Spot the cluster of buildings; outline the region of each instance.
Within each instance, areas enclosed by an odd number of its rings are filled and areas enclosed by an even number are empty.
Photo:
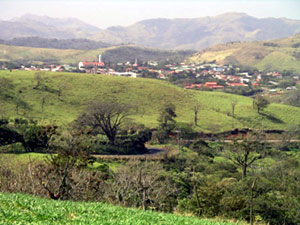
[[[96,62],[79,62],[77,67],[65,64],[63,65],[45,65],[41,67],[32,66],[26,67],[22,65],[21,70],[28,70],[51,71],[60,72],[64,71],[111,75],[118,76],[123,76],[136,78],[139,77],[148,77],[160,79],[164,79],[174,81],[183,81],[182,86],[187,89],[224,89],[227,87],[253,87],[258,86],[265,88],[266,84],[262,87],[262,80],[263,76],[268,78],[267,86],[274,86],[278,85],[278,80],[283,78],[282,74],[278,72],[266,72],[268,73],[254,72],[250,73],[246,72],[240,72],[240,68],[232,66],[223,66],[212,63],[202,64],[190,64],[182,63],[161,65],[157,62],[153,61],[138,63],[136,59],[134,63],[129,62],[110,64],[110,66],[106,65],[102,60],[101,54]],[[299,76],[293,76],[293,79],[299,83]],[[269,92],[276,93],[276,89],[269,88]],[[295,87],[287,87],[287,90],[295,89]]]

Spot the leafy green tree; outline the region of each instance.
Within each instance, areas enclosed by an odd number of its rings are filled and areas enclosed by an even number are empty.
[[[256,96],[253,100],[253,108],[258,110],[256,111],[260,114],[262,110],[266,108],[270,103],[267,99],[260,95]]]
[[[169,103],[165,105],[164,106],[159,116],[158,121],[162,129],[170,129],[175,127],[175,119],[177,116],[175,112],[176,109],[174,104],[170,103]]]
[[[55,134],[58,127],[56,125],[52,125],[42,126],[38,125],[36,121],[29,121],[25,119],[20,118],[16,118],[14,122],[14,130],[18,132],[22,137],[22,143],[26,151],[30,152],[43,151],[49,151],[49,144],[51,137]]]

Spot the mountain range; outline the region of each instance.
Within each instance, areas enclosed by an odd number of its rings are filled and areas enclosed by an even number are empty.
[[[129,26],[116,26],[103,29],[90,25],[74,18],[69,18],[61,19],[44,16],[27,15],[8,21],[0,21],[0,38],[5,40],[13,38],[35,36],[45,38],[55,38],[59,39],[84,38],[113,44],[130,43],[150,47],[169,49],[186,49],[201,50],[213,45],[231,42],[242,41],[255,41],[276,39],[290,36],[300,32],[300,20],[295,20],[283,18],[256,18],[243,13],[227,13],[213,17],[205,17],[190,19],[166,19],[162,18],[143,20]]]

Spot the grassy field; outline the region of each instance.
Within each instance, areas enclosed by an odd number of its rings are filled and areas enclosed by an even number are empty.
[[[103,58],[105,58],[105,61],[116,62],[122,62],[133,61],[137,58],[142,61],[152,61],[150,60],[160,61],[166,58],[180,62],[181,62],[187,57],[191,55],[195,51],[171,51],[140,47],[133,45],[129,45],[113,46],[105,48],[101,48],[92,50],[83,50],[65,49],[43,48],[26,47],[6,45],[0,44],[0,62],[16,62],[26,64],[48,64],[52,63],[71,64],[76,64],[81,61],[94,61],[98,59],[98,54],[103,54]]]
[[[300,34],[288,38],[278,39],[278,40],[254,42],[237,42],[214,46],[207,49],[201,52],[194,54],[188,61],[196,63],[203,62],[210,62],[215,60],[217,64],[229,64],[242,65],[247,66],[254,67],[260,70],[273,70],[277,71],[292,70],[299,73],[300,71]]]
[[[169,224],[172,225],[194,225],[220,225],[241,224],[243,223],[236,223],[207,220],[184,216],[180,216],[172,214],[159,213],[150,211],[144,211],[136,209],[131,209],[100,203],[88,203],[64,201],[57,201],[38,198],[27,195],[17,194],[10,194],[0,193],[0,223],[3,224],[94,224],[109,225],[147,225],[151,224],[160,225],[158,224],[165,225]]]
[[[3,78],[11,79],[15,87],[13,91],[15,98],[26,100],[29,106],[27,109],[20,109],[17,116],[15,100],[0,98],[0,114],[12,118],[22,116],[39,120],[42,123],[54,122],[57,124],[65,125],[73,121],[85,108],[91,101],[98,100],[116,100],[120,102],[132,105],[134,108],[131,118],[131,122],[139,123],[151,128],[155,128],[158,124],[157,120],[161,109],[164,104],[170,102],[176,105],[177,121],[180,126],[192,126],[194,117],[193,108],[195,104],[200,104],[201,108],[198,114],[198,124],[200,125],[194,128],[199,131],[222,131],[232,129],[232,123],[234,127],[269,128],[283,129],[296,124],[300,124],[300,108],[285,105],[275,104],[270,104],[263,114],[259,114],[253,109],[251,98],[218,92],[203,92],[183,89],[164,81],[152,79],[116,77],[105,75],[78,74],[70,73],[45,73],[42,77],[41,87],[38,89],[33,89],[36,85],[35,72],[17,71],[0,71],[0,79]],[[231,115],[231,101],[237,101],[234,119]],[[61,97],[57,95],[57,90],[62,89]],[[44,108],[42,112],[42,99],[45,99]]]
[[[40,48],[24,47],[18,46],[0,45],[0,61],[9,61],[16,62],[16,61],[29,63],[36,64],[41,64],[45,62],[69,63],[77,64],[80,61],[93,61],[97,60],[97,55],[102,54],[106,49],[110,49],[114,47],[107,48],[103,48],[94,50],[84,50],[62,49],[56,49]]]

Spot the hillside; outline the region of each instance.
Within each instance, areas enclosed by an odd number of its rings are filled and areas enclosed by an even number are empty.
[[[300,73],[300,33],[291,37],[269,41],[251,42],[233,42],[221,45],[214,46],[206,49],[193,55],[188,61],[196,63],[216,61],[216,63],[221,64],[231,64],[239,66],[243,65],[244,66],[252,67],[256,68],[260,70],[274,70],[278,71],[291,70]]]
[[[129,104],[135,107],[134,113],[131,117],[134,122],[140,123],[150,127],[156,127],[158,124],[157,119],[163,104],[171,102],[176,106],[177,122],[182,126],[192,126],[194,117],[193,110],[193,106],[199,101],[201,108],[198,114],[198,126],[195,130],[210,131],[219,131],[232,129],[232,122],[237,127],[249,127],[270,129],[273,128],[283,129],[296,124],[300,124],[300,108],[284,105],[276,104],[272,104],[265,110],[263,114],[258,114],[252,107],[252,99],[247,97],[227,94],[219,92],[205,92],[186,90],[175,86],[163,81],[153,79],[116,77],[104,75],[77,74],[67,73],[47,73],[41,76],[42,80],[40,89],[33,89],[37,82],[34,78],[35,72],[15,71],[11,72],[7,71],[0,71],[0,79],[6,78],[11,79],[14,86],[12,97],[7,97],[7,93],[2,93],[1,98],[1,114],[12,117],[17,117],[16,110],[16,102],[22,99],[28,103],[28,107],[25,109],[20,108],[19,113],[29,118],[43,120],[44,122],[55,121],[60,124],[65,124],[74,120],[84,109],[90,102],[96,99],[107,100],[117,99],[117,101]],[[235,112],[235,118],[231,118],[231,102],[235,100],[238,101]],[[44,109],[43,113],[41,106],[43,97],[45,100]],[[60,89],[61,96],[58,95]]]
[[[0,40],[0,44],[29,47],[41,48],[45,48],[66,49],[70,49],[89,50],[94,49],[105,48],[111,46],[111,45],[106,43],[94,41],[86,39],[54,39],[35,37],[22,37],[18,38],[14,38],[9,40]]]
[[[102,203],[89,203],[65,201],[57,201],[38,198],[27,195],[15,194],[10,194],[0,193],[0,224],[7,224],[71,224],[112,224],[116,225],[149,224],[180,225],[184,224],[195,225],[219,225],[242,224],[238,223],[224,222],[200,219],[194,217],[180,216],[172,214],[160,213],[149,211],[144,211],[136,209],[131,209],[114,206]]]
[[[54,63],[67,63],[76,64],[81,61],[93,61],[97,60],[97,55],[101,54],[105,49],[87,50],[61,49],[41,48],[23,47],[17,46],[1,45],[0,43],[0,62],[8,62],[22,64],[38,64],[49,63],[47,64]]]
[[[124,27],[120,26],[112,27],[101,31],[94,35],[92,39],[113,43],[132,43],[144,46],[174,49],[187,49],[200,50],[213,45],[235,41],[253,41],[268,40],[286,37],[296,34],[300,31],[300,21],[281,18],[267,18],[259,19],[243,13],[227,13],[213,17],[204,17],[189,19],[169,19],[159,18],[140,21],[130,26]]]
[[[147,48],[140,47],[132,45],[120,46],[113,46],[105,48],[86,50],[65,49],[43,48],[39,48],[15,46],[0,44],[0,62],[9,62],[14,63],[25,64],[62,63],[67,63],[76,64],[81,61],[94,61],[98,59],[97,57],[99,54],[103,54],[103,60],[106,62],[114,62],[112,63],[120,62],[135,61],[136,58],[140,61],[163,60],[168,59],[177,62],[182,62],[186,58],[192,55],[195,51],[179,51],[163,50]]]
[[[192,55],[196,51],[186,50],[176,51],[156,49],[139,47],[137,46],[121,46],[117,48],[112,48],[107,50],[102,54],[104,62],[126,62],[128,61],[133,62],[136,60],[145,62],[150,61],[155,61],[164,62],[166,61],[171,62],[175,62],[179,63],[184,61],[184,60]]]

